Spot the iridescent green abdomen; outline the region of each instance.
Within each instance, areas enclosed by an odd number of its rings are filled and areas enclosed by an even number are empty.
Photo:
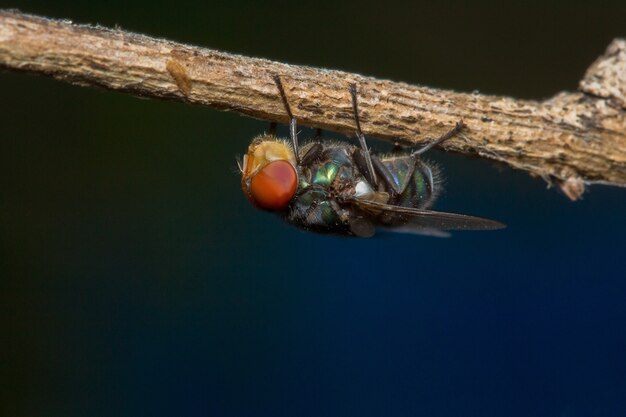
[[[397,187],[402,193],[389,201],[389,204],[423,209],[431,206],[436,196],[436,184],[439,178],[439,172],[436,166],[426,164],[417,157],[408,155],[383,158],[382,161],[389,171]]]

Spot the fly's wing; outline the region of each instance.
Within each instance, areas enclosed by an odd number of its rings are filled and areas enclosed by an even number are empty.
[[[451,236],[449,232],[437,229],[430,228],[424,227],[420,225],[412,223],[408,223],[402,226],[390,227],[381,227],[382,231],[385,231],[393,233],[397,233],[417,235],[433,237],[442,238],[447,238]]]
[[[504,224],[493,220],[460,214],[434,211],[400,206],[396,206],[374,201],[358,199],[353,199],[353,201],[358,207],[367,212],[378,215],[383,214],[407,221],[399,227],[390,227],[390,230],[401,232],[411,232],[421,234],[439,235],[432,231],[457,230],[491,230],[505,228]]]

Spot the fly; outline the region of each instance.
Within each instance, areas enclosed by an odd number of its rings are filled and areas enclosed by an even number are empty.
[[[322,142],[317,138],[300,148],[297,135],[297,124],[279,76],[273,76],[289,120],[290,141],[278,138],[272,133],[260,135],[253,140],[240,166],[244,194],[258,208],[276,213],[289,223],[305,230],[318,232],[360,237],[372,237],[378,227],[394,231],[447,237],[447,230],[486,230],[504,228],[503,224],[493,220],[460,214],[430,210],[441,188],[440,174],[437,167],[420,159],[423,153],[457,134],[465,127],[460,121],[451,130],[417,150],[400,152],[379,156],[370,152],[360,125],[356,84],[350,84],[353,114],[360,147],[347,143]]]

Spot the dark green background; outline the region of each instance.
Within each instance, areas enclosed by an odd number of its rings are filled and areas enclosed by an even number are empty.
[[[235,159],[268,124],[227,113],[170,102],[140,100],[126,95],[78,87],[35,76],[0,71],[0,330],[0,416],[164,415],[249,416],[415,415],[434,416],[620,416],[626,409],[626,239],[626,189],[593,186],[582,202],[572,203],[542,181],[481,160],[433,151],[429,157],[443,165],[448,184],[437,208],[497,218],[510,226],[505,231],[456,233],[451,240],[389,235],[366,241],[305,234],[250,206],[240,191]],[[626,36],[626,2],[439,2],[431,4],[416,2],[91,2],[39,0],[1,4],[33,13],[110,26],[226,51],[300,64],[339,69],[435,87],[540,99],[574,88],[586,69],[615,36]]]

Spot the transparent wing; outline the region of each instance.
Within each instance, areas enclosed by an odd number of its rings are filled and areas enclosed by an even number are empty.
[[[396,234],[399,233],[425,236],[441,238],[448,238],[452,235],[447,231],[442,231],[442,230],[424,227],[418,224],[412,223],[408,223],[402,226],[390,227],[386,228],[381,226],[380,230]]]
[[[401,232],[407,232],[412,229],[417,233],[429,230],[443,231],[444,230],[491,230],[505,228],[504,224],[493,220],[461,214],[433,211],[400,206],[396,206],[368,200],[357,199],[353,199],[354,203],[363,210],[373,214],[383,214],[407,222],[400,226],[388,228],[391,230],[397,229]]]

